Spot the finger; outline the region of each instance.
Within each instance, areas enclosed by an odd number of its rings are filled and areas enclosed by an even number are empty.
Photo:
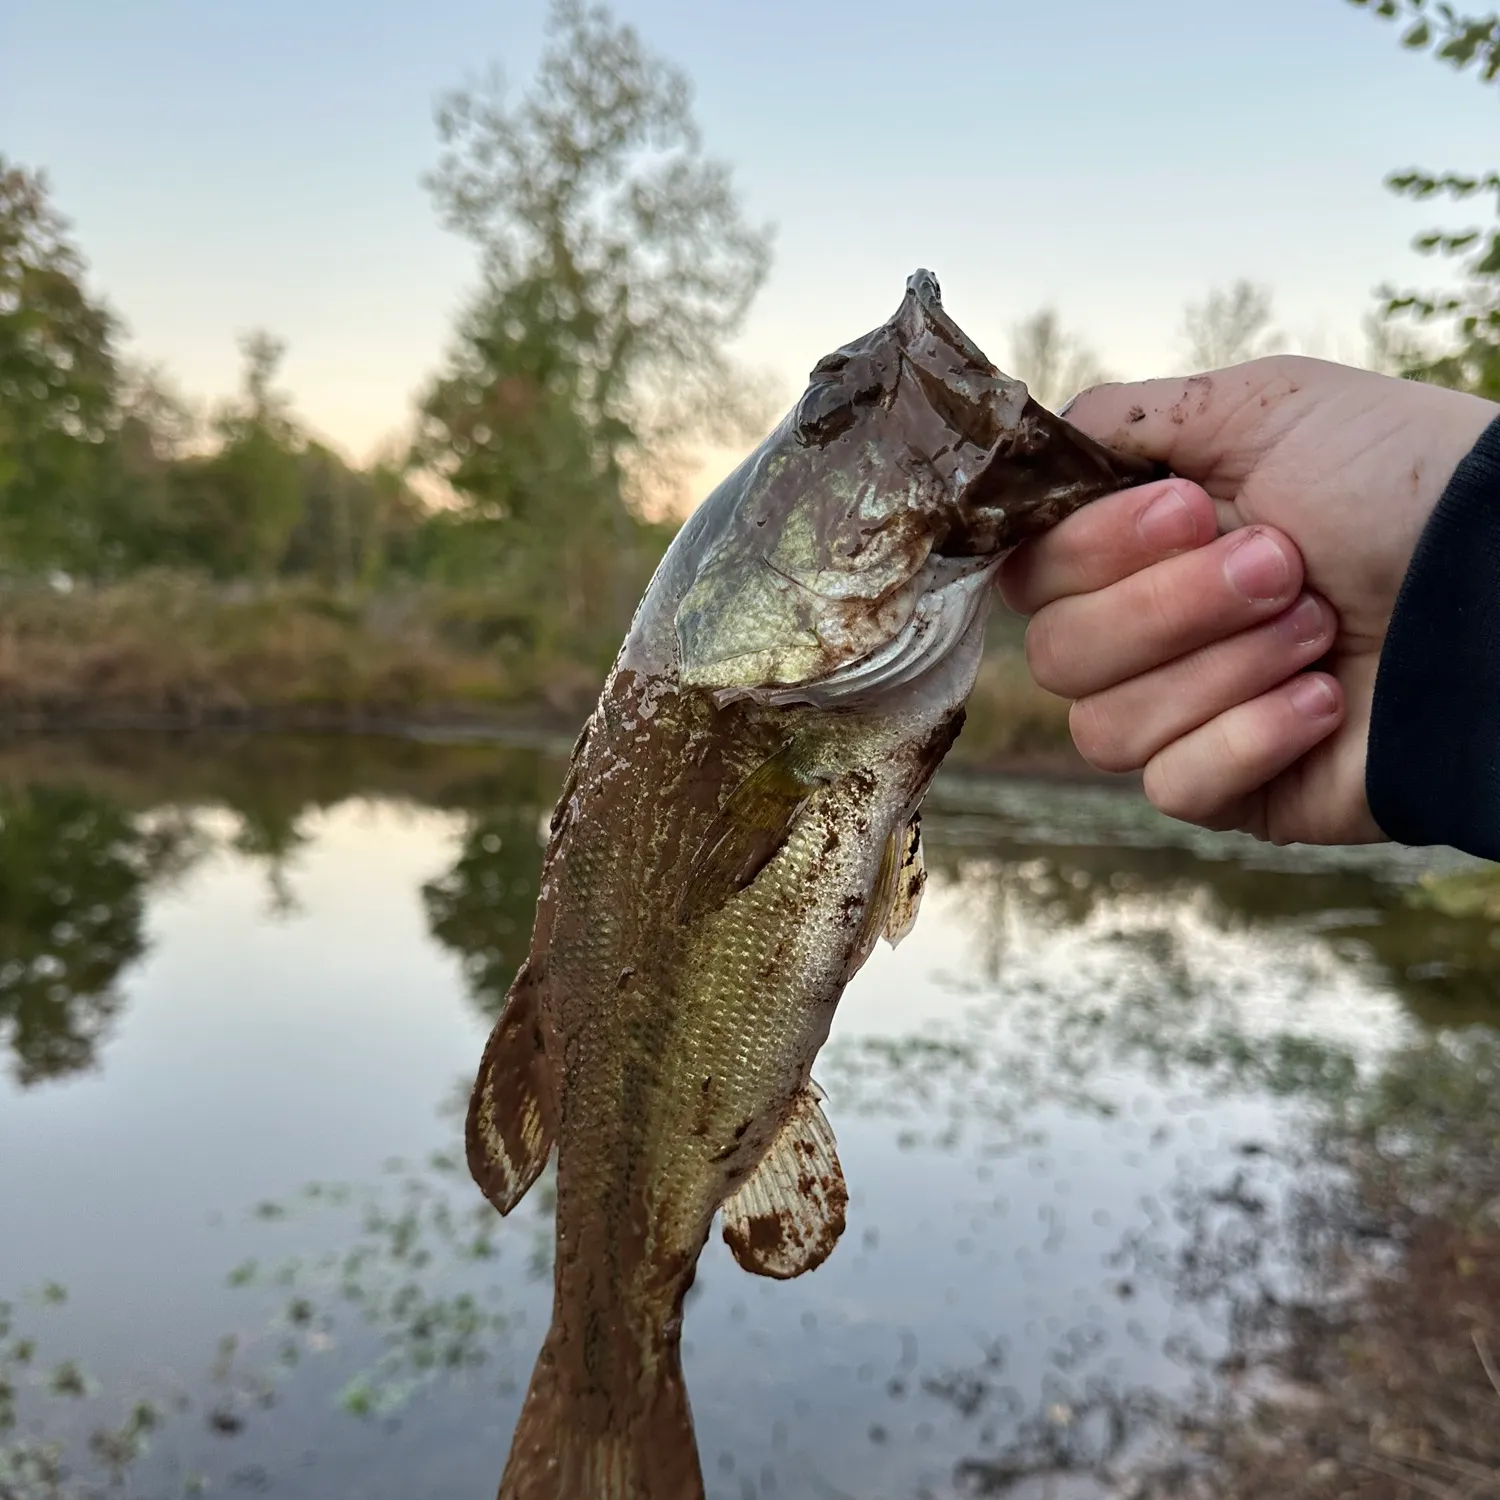
[[[1305,593],[1295,606],[1272,621],[1195,651],[1162,667],[1075,702],[1070,712],[1070,730],[1081,755],[1099,770],[1119,772],[1138,770],[1168,745],[1239,704],[1253,700],[1318,660],[1330,647],[1337,629],[1334,611],[1318,597]]]
[[[1213,478],[1224,469],[1230,431],[1243,428],[1246,412],[1261,418],[1300,389],[1295,360],[1271,357],[1192,376],[1096,386],[1079,394],[1064,410],[1067,420],[1091,437],[1121,451],[1167,464],[1175,471],[1201,481],[1214,491]]]
[[[1011,610],[1028,615],[1063,596],[1096,591],[1164,559],[1206,544],[1218,531],[1214,504],[1201,486],[1171,478],[1108,496],[1080,509],[1047,534],[1016,549],[1003,564],[998,577],[1003,600]]]
[[[1152,565],[1100,591],[1059,599],[1035,613],[1026,631],[1026,659],[1039,686],[1073,700],[1100,692],[1280,614],[1295,600],[1303,584],[1302,557],[1290,539],[1270,528],[1250,527],[1232,533],[1203,547]]]
[[[1332,734],[1345,716],[1345,699],[1336,679],[1325,673],[1304,673],[1250,702],[1240,704],[1165,747],[1145,766],[1143,785],[1149,801],[1168,816],[1205,826],[1223,826],[1221,820],[1247,798]]]

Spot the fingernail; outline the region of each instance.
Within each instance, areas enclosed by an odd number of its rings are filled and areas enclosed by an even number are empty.
[[[1303,716],[1314,719],[1329,716],[1337,711],[1338,701],[1335,691],[1326,678],[1319,676],[1307,676],[1296,681],[1291,688],[1290,697],[1293,707]]]
[[[1197,539],[1197,527],[1187,501],[1177,489],[1171,488],[1154,500],[1140,515],[1137,522],[1138,533],[1149,549],[1163,553],[1183,550],[1192,546]]]
[[[1265,534],[1256,532],[1234,546],[1225,560],[1225,572],[1231,586],[1250,602],[1265,602],[1280,598],[1286,591],[1291,575],[1289,564],[1280,545]]]
[[[1275,622],[1275,630],[1292,644],[1298,646],[1313,645],[1326,634],[1325,614],[1320,603],[1314,596],[1304,594],[1299,602]]]
[[[1055,414],[1059,417],[1065,417],[1083,393],[1081,390],[1068,398],[1057,410]]]

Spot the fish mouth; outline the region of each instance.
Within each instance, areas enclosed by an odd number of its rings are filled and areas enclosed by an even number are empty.
[[[944,309],[938,279],[932,271],[920,267],[907,278],[902,302],[886,324],[820,359],[809,374],[809,385],[794,409],[794,430],[803,445],[825,446],[853,426],[864,408],[877,404],[889,409],[903,381],[910,381],[941,426],[982,450],[989,450],[1019,414],[1028,396],[1024,384],[1004,376]]]
[[[902,304],[890,323],[909,336],[919,335],[923,330],[923,323],[936,326],[944,341],[962,353],[966,361],[992,375],[999,374],[992,363],[947,312],[943,304],[940,285],[936,274],[926,268],[919,268],[907,278]],[[915,318],[913,311],[920,307],[924,316],[921,320]]]
[[[931,307],[941,309],[942,301],[940,284],[935,273],[925,268],[919,268],[906,279],[905,291]]]
[[[771,437],[716,494],[722,523],[673,603],[680,681],[723,703],[743,698],[771,704],[855,702],[917,687],[923,696],[955,681],[980,636],[990,583],[1003,555],[1092,499],[1146,477],[1148,467],[1103,448],[1033,401],[1024,383],[1002,373],[944,310],[938,277],[921,267],[908,276],[900,305],[887,323],[818,361],[801,398]]]

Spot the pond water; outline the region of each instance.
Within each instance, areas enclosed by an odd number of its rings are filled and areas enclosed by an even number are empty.
[[[543,822],[563,769],[547,750],[329,739],[134,738],[0,745],[0,1497],[272,1493],[367,1500],[475,1500],[492,1495],[550,1301],[547,1181],[504,1223],[470,1185],[459,1161],[462,1098],[529,931]],[[684,1362],[711,1495],[886,1498],[1094,1492],[1181,1433],[1174,1416],[1241,1379],[1256,1306],[1306,1293],[1295,1203],[1321,1171],[1318,1137],[1329,1114],[1425,1037],[1486,1030],[1500,958],[1490,923],[1413,907],[1406,893],[1432,858],[1396,851],[1276,851],[1179,828],[1115,789],[948,778],[935,787],[924,823],[931,880],[917,929],[897,951],[882,945],[846,994],[818,1070],[852,1194],[847,1234],[824,1268],[788,1285],[746,1277],[714,1236],[687,1310]]]

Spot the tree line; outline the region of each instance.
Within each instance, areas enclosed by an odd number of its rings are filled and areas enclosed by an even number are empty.
[[[772,414],[767,391],[726,354],[771,264],[771,231],[745,218],[728,168],[703,150],[686,77],[597,4],[553,0],[546,47],[530,87],[512,100],[495,84],[448,95],[437,114],[443,152],[428,184],[443,222],[476,244],[482,272],[441,368],[420,392],[414,438],[400,451],[360,469],[306,431],[277,382],[284,346],[264,330],[245,335],[239,392],[198,421],[160,373],[126,359],[119,316],[87,287],[84,261],[39,172],[0,156],[0,576],[108,581],[157,567],[226,579],[308,578],[335,588],[369,588],[394,576],[486,585],[603,638],[619,630],[671,532],[649,506],[696,443],[750,441]],[[1500,231],[1465,225],[1422,236],[1418,248],[1456,263],[1457,283],[1440,293],[1383,289],[1375,358],[1395,371],[1500,396]],[[1402,42],[1492,83],[1500,72],[1500,17],[1469,18],[1428,0],[1353,0],[1407,23]],[[1184,350],[1200,368],[1275,348],[1269,292],[1243,281],[1187,309]],[[1009,366],[1052,404],[1104,373],[1096,356],[1045,309],[1014,329]],[[1388,180],[1393,190],[1418,199],[1500,200],[1498,174],[1409,169]]]
[[[306,431],[277,381],[285,346],[265,330],[245,335],[239,392],[198,421],[160,373],[125,358],[120,317],[87,287],[85,263],[39,172],[0,156],[0,579],[63,575],[74,584],[106,583],[149,569],[183,570],[221,580],[311,579],[335,588],[367,588],[395,577],[458,585],[482,583],[522,609],[565,619],[571,635],[616,639],[674,528],[654,519],[650,502],[694,443],[749,438],[769,414],[755,381],[726,355],[770,264],[770,233],[743,216],[728,167],[703,150],[687,78],[600,6],[554,0],[545,50],[529,89],[512,99],[496,83],[448,95],[438,114],[442,153],[428,184],[443,221],[479,247],[481,274],[439,371],[418,394],[415,434],[399,453],[358,468]]]

